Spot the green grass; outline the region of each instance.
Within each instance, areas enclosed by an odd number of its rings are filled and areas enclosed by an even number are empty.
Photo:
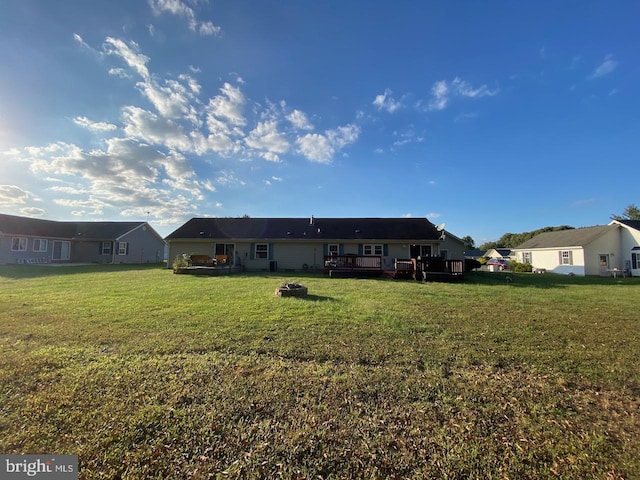
[[[170,270],[141,266],[49,267],[0,267],[0,452],[78,454],[82,479],[117,478],[325,478],[640,478],[640,333],[638,317],[640,279],[583,278],[548,275],[514,274],[514,283],[507,283],[503,274],[473,274],[464,283],[448,284],[388,280],[336,279],[310,275],[249,274],[220,277],[173,275]],[[298,281],[310,288],[306,299],[275,297],[274,291],[283,281]]]

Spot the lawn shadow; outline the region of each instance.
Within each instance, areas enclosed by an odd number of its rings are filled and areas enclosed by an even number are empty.
[[[149,270],[158,269],[167,270],[165,262],[156,264],[54,264],[32,265],[6,265],[0,266],[0,277],[12,279],[24,279],[68,275],[75,274],[122,271],[145,270]]]
[[[465,282],[490,286],[507,285],[518,287],[545,289],[565,288],[574,285],[585,285],[583,286],[596,285],[608,286],[615,285],[640,285],[640,277],[636,277],[614,278],[606,276],[586,276],[568,275],[549,273],[542,274],[522,273],[516,273],[508,272],[473,272],[466,275]]]
[[[318,302],[329,301],[334,301],[336,300],[332,297],[320,295],[310,294],[305,295],[307,296],[299,297],[290,297],[293,298],[298,298],[299,300],[310,301]]]

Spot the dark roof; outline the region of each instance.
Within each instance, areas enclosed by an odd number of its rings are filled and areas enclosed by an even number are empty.
[[[347,240],[353,239],[372,240],[438,240],[442,234],[428,219],[414,218],[253,218],[193,218],[167,236],[165,240],[206,238],[225,239],[238,239],[251,240],[255,239],[272,240],[292,239]]]
[[[518,250],[527,249],[584,246],[589,244],[597,238],[610,231],[620,228],[619,225],[614,225],[588,227],[566,230],[545,232],[537,235],[517,247]]]
[[[620,223],[630,227],[636,230],[640,231],[640,220],[619,220]]]
[[[145,224],[145,222],[63,222],[1,214],[0,215],[0,232],[7,235],[23,235],[27,236],[72,239],[79,239],[102,240],[115,239],[141,225]]]

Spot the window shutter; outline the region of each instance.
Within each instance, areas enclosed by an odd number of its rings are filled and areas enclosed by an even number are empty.
[[[273,260],[273,245],[274,244],[270,243],[268,245],[268,258],[269,260]]]
[[[328,256],[329,252],[328,251],[328,244],[323,244],[323,256]]]
[[[250,259],[253,260],[255,259],[255,243],[251,243],[250,246]]]
[[[126,243],[125,254],[128,255],[129,255],[129,242]]]
[[[363,244],[358,244],[358,255],[363,255]]]
[[[560,251],[558,252],[559,256],[559,265],[562,265],[562,251]]]
[[[569,264],[572,265],[573,265],[572,251],[569,251]]]
[[[339,244],[339,255],[344,255],[344,244]]]
[[[383,256],[387,256],[389,255],[389,251],[388,244],[384,244],[383,247]]]

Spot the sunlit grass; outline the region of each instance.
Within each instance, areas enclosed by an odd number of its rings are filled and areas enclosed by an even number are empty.
[[[0,267],[0,451],[7,453],[66,453],[80,455],[81,478],[208,478],[225,472],[225,478],[507,478],[632,478],[640,476],[639,363],[637,305],[640,279],[583,278],[521,274],[508,284],[502,274],[473,274],[462,284],[424,284],[412,281],[336,279],[310,275],[249,274],[220,277],[192,277],[157,268],[117,266],[57,267]],[[306,299],[276,297],[273,290],[284,281],[299,281],[310,289]]]

